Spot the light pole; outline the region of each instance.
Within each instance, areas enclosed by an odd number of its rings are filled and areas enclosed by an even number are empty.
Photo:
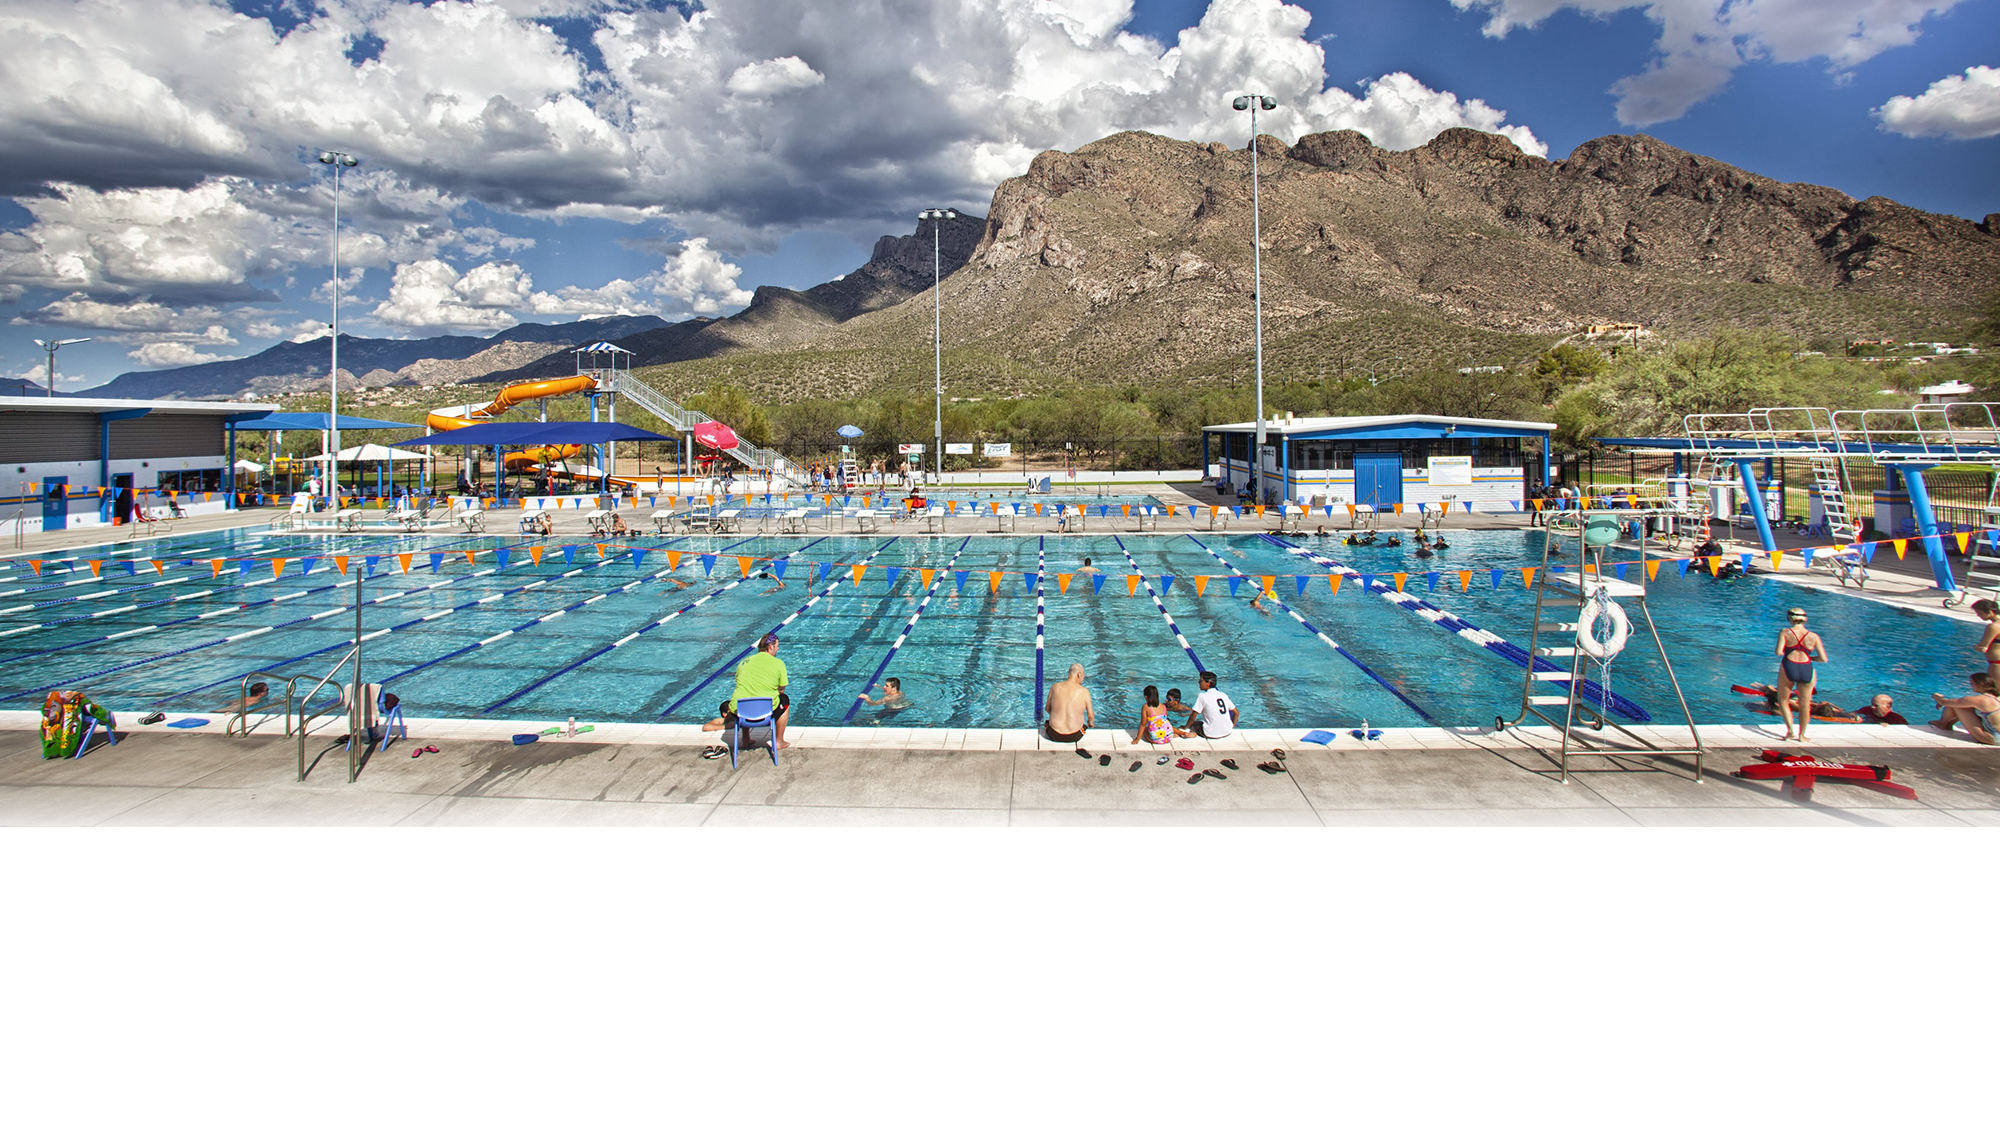
[[[941,484],[943,450],[941,419],[941,405],[942,401],[941,378],[941,221],[958,217],[954,209],[933,209],[920,210],[919,219],[933,221],[934,245],[934,291],[936,295],[934,309],[935,396],[934,431],[936,482]]]
[[[62,346],[85,342],[93,338],[75,338],[71,339],[45,341],[38,339],[34,340],[35,344],[44,348],[47,354],[47,397],[54,397],[55,367],[55,353]]]
[[[1258,502],[1263,502],[1262,456],[1266,439],[1263,385],[1261,317],[1261,241],[1258,187],[1256,114],[1259,108],[1269,111],[1276,108],[1278,102],[1265,95],[1248,94],[1235,97],[1231,105],[1236,111],[1250,110],[1252,124],[1250,147],[1252,158],[1253,213],[1253,272],[1255,331],[1256,404],[1255,446],[1251,459],[1253,494]]]
[[[338,362],[338,318],[340,277],[338,248],[340,173],[343,168],[355,168],[359,159],[343,152],[323,151],[318,154],[318,162],[331,166],[333,170],[333,251],[330,386],[328,441],[324,443],[323,453],[328,455],[326,486],[326,498],[337,508],[337,454],[340,448],[337,404]]]

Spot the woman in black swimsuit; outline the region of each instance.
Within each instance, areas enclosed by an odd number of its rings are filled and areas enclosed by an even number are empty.
[[[1799,718],[1796,739],[1804,744],[1810,742],[1806,732],[1811,716],[1811,699],[1816,683],[1815,661],[1825,662],[1829,659],[1821,638],[1807,628],[1807,615],[1802,608],[1794,607],[1788,611],[1788,626],[1779,635],[1776,652],[1780,659],[1780,675],[1778,681],[1778,707],[1786,726],[1785,741],[1793,740],[1793,705],[1796,697]]]

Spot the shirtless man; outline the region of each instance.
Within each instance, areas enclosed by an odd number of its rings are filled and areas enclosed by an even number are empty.
[[[1094,567],[1090,557],[1085,557],[1081,567],[1075,572],[1077,576],[1081,576],[1086,577],[1100,573],[1099,569]]]
[[[1047,719],[1042,730],[1042,737],[1050,741],[1072,743],[1080,741],[1095,720],[1090,691],[1083,686],[1085,671],[1083,664],[1071,663],[1067,678],[1051,687],[1046,704]]]

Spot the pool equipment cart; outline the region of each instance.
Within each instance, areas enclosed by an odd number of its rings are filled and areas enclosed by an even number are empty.
[[[1535,657],[1571,658],[1569,672],[1538,669],[1533,661],[1524,673],[1521,710],[1513,720],[1496,716],[1496,730],[1523,723],[1531,714],[1561,731],[1561,740],[1553,755],[1567,784],[1571,757],[1632,755],[1632,749],[1577,745],[1571,734],[1580,721],[1599,731],[1608,723],[1659,755],[1691,755],[1696,783],[1700,783],[1704,748],[1667,653],[1647,608],[1647,545],[1640,539],[1638,560],[1623,565],[1638,581],[1611,576],[1620,565],[1604,563],[1605,550],[1620,541],[1619,517],[1608,512],[1560,512],[1550,518],[1540,567],[1536,568],[1532,650]],[[1613,663],[1642,623],[1657,652],[1693,740],[1692,748],[1662,747],[1610,718],[1584,692],[1591,664],[1596,665],[1596,679],[1608,697]],[[1569,634],[1572,644],[1543,645],[1546,634]],[[1637,609],[1637,623],[1623,606]]]

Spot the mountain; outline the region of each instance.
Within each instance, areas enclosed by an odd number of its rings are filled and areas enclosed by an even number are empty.
[[[1734,327],[1788,331],[1808,340],[1878,335],[1962,338],[1975,306],[2000,284],[2000,214],[1978,223],[1812,185],[1781,183],[1642,135],[1600,137],[1556,162],[1524,153],[1502,136],[1452,128],[1416,150],[1385,151],[1352,130],[1305,136],[1295,146],[1259,136],[1264,345],[1299,372],[1478,364],[1531,353],[1592,323],[1630,322],[1667,336]],[[1254,324],[1250,152],[1131,132],[1036,157],[1025,174],[999,184],[978,245],[942,286],[947,365],[1040,370],[1043,383],[1235,379],[1247,371]],[[664,369],[656,378],[671,394],[726,376],[765,400],[848,392],[929,373],[930,301],[865,311],[758,356],[753,342],[705,361]]]
[[[931,289],[939,272],[948,279],[969,260],[985,229],[985,222],[977,216],[960,215],[951,219],[920,219],[913,235],[884,235],[875,243],[869,261],[846,275],[803,291],[774,286],[758,286],[747,309],[723,319],[697,318],[614,340],[631,351],[634,367],[692,360],[742,351],[779,351],[808,345],[828,329],[866,313],[892,307]],[[563,360],[552,357],[514,369],[494,372],[480,381],[505,382],[560,374]]]
[[[564,324],[522,323],[488,338],[446,335],[407,340],[379,339],[340,335],[342,389],[407,382],[433,384],[466,381],[500,368],[520,366],[546,354],[588,342],[666,326],[665,320],[651,315],[600,318]],[[248,392],[263,394],[322,389],[330,358],[330,343],[325,338],[299,343],[284,342],[251,356],[182,367],[125,373],[88,392],[94,396],[140,398],[225,398]]]

